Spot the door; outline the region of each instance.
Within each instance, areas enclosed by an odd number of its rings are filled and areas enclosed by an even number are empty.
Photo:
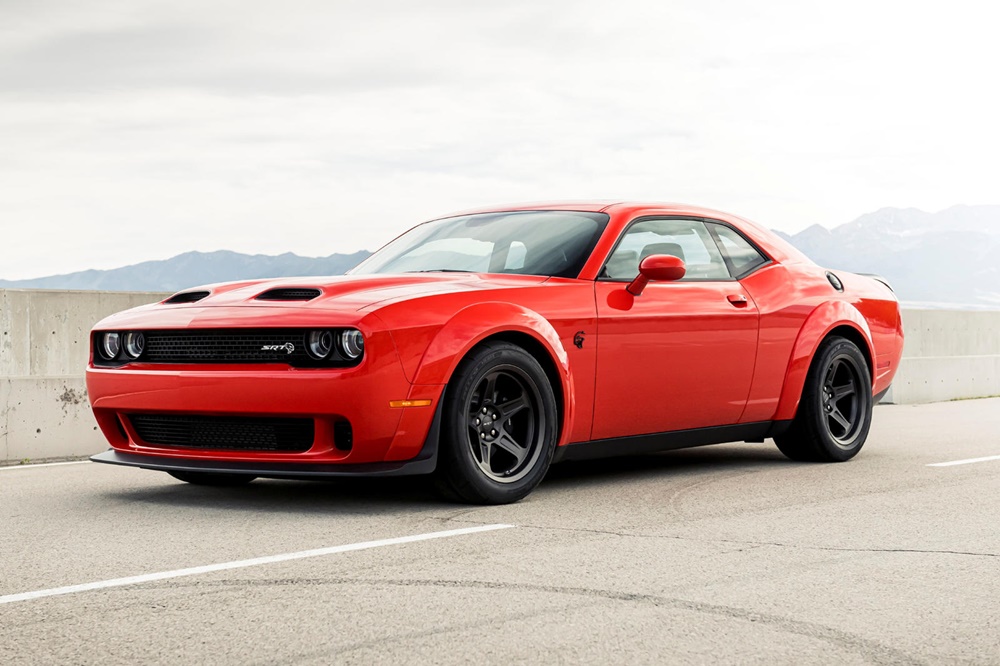
[[[749,294],[733,276],[705,222],[696,219],[656,218],[637,220],[627,228],[595,286],[598,316],[597,371],[592,439],[600,439],[735,424],[745,408],[754,372],[759,323],[758,311]],[[687,272],[682,280],[671,282],[650,282],[639,296],[633,297],[624,288],[637,274],[640,260],[653,254],[672,254],[684,260]]]

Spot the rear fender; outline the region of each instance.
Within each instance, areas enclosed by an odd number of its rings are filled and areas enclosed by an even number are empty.
[[[870,359],[874,358],[871,333],[867,322],[863,316],[852,304],[842,301],[828,301],[817,307],[807,318],[798,335],[791,354],[774,420],[778,421],[791,419],[795,416],[802,393],[809,368],[819,346],[831,331],[839,327],[849,327],[855,330],[864,341],[865,347],[862,351]]]
[[[560,429],[560,445],[572,430],[575,404],[572,377],[568,355],[551,323],[539,314],[521,306],[506,302],[484,302],[468,306],[460,311],[441,328],[429,345],[421,360],[414,379],[414,385],[441,385],[449,382],[461,360],[477,345],[491,337],[514,332],[529,336],[544,348],[557,372],[561,386],[563,422]]]

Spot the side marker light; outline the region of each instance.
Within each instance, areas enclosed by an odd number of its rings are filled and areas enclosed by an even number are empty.
[[[419,400],[400,400],[390,401],[389,406],[393,408],[422,407],[430,406],[433,400],[425,399]]]

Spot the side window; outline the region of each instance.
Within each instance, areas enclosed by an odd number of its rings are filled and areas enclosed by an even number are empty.
[[[768,261],[766,257],[760,254],[746,239],[729,227],[719,224],[713,224],[712,226],[719,239],[724,251],[732,265],[734,276],[738,277],[746,274]]]
[[[715,280],[730,279],[730,275],[717,245],[703,222],[699,220],[675,219],[651,219],[632,224],[626,231],[619,244],[606,264],[603,276],[618,280],[631,280],[637,276],[639,264],[645,257],[656,254],[674,255],[684,260],[686,267],[685,280],[698,279],[710,279]]]

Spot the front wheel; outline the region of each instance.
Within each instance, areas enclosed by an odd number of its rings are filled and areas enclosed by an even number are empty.
[[[821,343],[808,373],[797,413],[789,430],[784,434],[774,438],[778,448],[790,459],[804,461],[831,462],[845,461],[855,456],[865,443],[871,423],[873,401],[871,377],[865,358],[855,343],[843,337],[831,336]]]
[[[196,485],[223,487],[238,486],[248,484],[257,477],[251,475],[232,473],[217,473],[182,471],[171,471],[167,473],[179,480]]]
[[[558,433],[556,400],[547,376],[537,360],[523,349],[510,343],[496,342],[477,347],[460,364],[445,393],[441,450],[435,484],[446,497],[475,504],[503,504],[518,501],[531,492],[542,480],[552,459]]]

